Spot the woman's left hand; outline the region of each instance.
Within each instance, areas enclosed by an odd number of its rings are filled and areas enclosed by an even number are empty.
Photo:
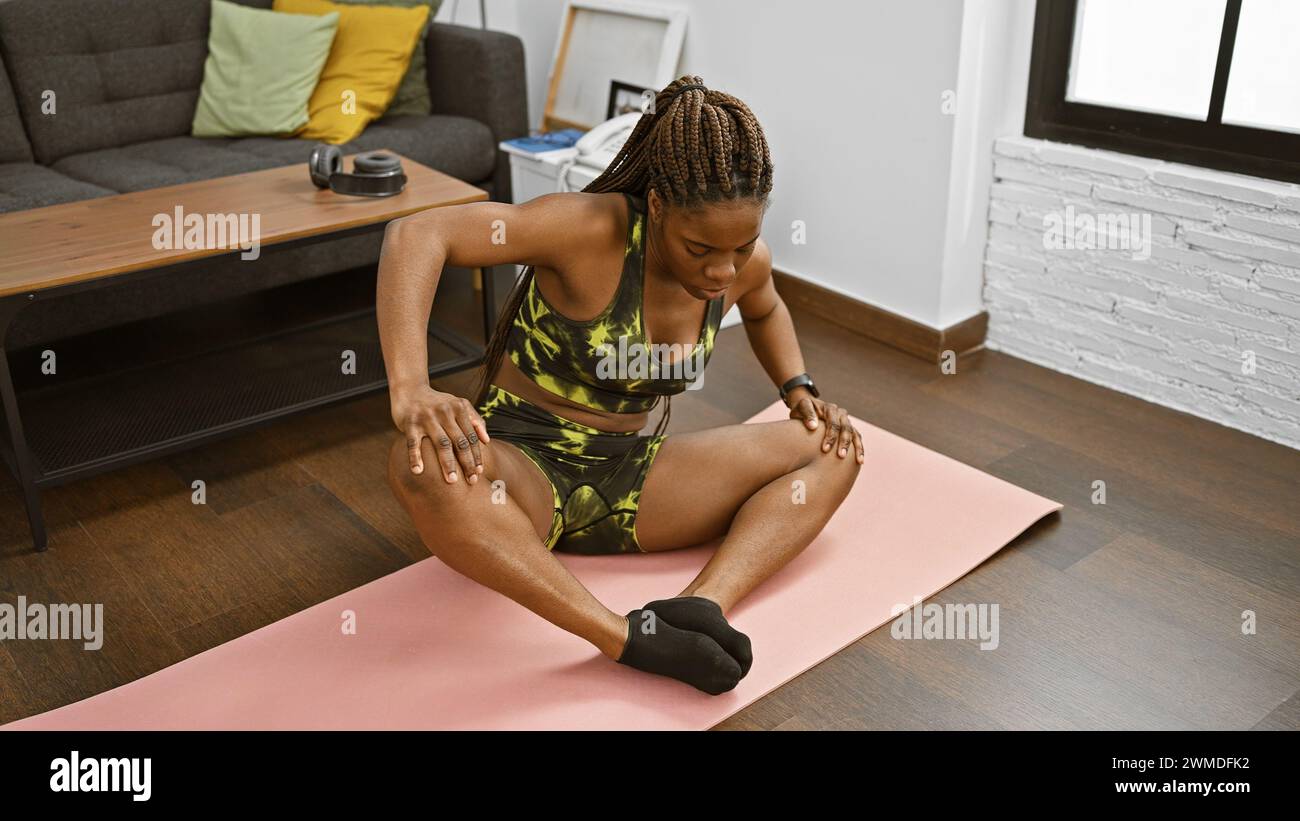
[[[818,398],[812,396],[806,389],[797,388],[787,395],[787,402],[790,408],[790,418],[803,420],[810,431],[818,427],[818,419],[825,421],[825,433],[822,444],[822,451],[828,454],[834,447],[841,458],[846,458],[850,447],[855,450],[857,463],[864,464],[864,447],[860,433],[851,423],[847,410]]]

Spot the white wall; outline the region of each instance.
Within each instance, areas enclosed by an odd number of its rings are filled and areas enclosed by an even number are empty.
[[[482,27],[479,0],[443,0],[433,20],[443,23],[450,23],[478,28]],[[487,27],[494,30],[513,32],[517,30],[517,0],[487,0],[486,7]]]
[[[533,130],[540,126],[548,88],[550,66],[556,41],[559,37],[561,20],[564,4],[563,0],[521,0],[518,5],[518,24],[514,32],[524,41],[529,100],[529,125]]]
[[[992,168],[990,158],[995,139],[1004,135],[1021,133],[1024,120],[1034,14],[1034,0],[967,0],[964,4],[951,164],[950,169],[942,267],[938,284],[938,327],[948,327],[983,311],[983,261],[988,232],[988,194]]]
[[[966,281],[946,308],[941,301],[955,115],[942,109],[943,92],[956,90],[964,3],[960,0],[806,0],[796,3],[773,0],[679,0],[661,5],[685,8],[690,16],[678,74],[699,74],[708,85],[743,98],[763,125],[773,153],[775,183],[764,232],[778,268],[930,326],[940,327],[978,312],[978,282]],[[561,0],[520,0],[509,15],[497,14],[504,2],[488,2],[488,25],[518,34],[525,42],[530,100],[529,122],[535,127],[540,119],[549,67],[563,7]],[[791,226],[796,219],[807,224],[807,244],[793,244]],[[978,276],[979,240],[965,276]],[[972,218],[982,231],[983,213]]]

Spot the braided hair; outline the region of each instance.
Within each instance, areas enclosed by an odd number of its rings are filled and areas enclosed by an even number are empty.
[[[654,105],[641,116],[631,134],[604,172],[581,190],[588,193],[625,192],[644,198],[652,187],[672,207],[694,208],[711,203],[749,198],[765,203],[772,186],[772,163],[769,148],[760,124],[744,102],[724,92],[706,88],[698,75],[684,75],[655,94]],[[533,266],[527,266],[510,294],[487,347],[474,404],[481,407],[506,350],[508,332],[534,276]],[[666,431],[671,409],[671,397],[655,433]]]

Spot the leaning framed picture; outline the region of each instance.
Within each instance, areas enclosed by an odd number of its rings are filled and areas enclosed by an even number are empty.
[[[638,111],[640,92],[645,89],[660,89],[676,78],[687,18],[685,9],[618,0],[566,0],[549,76],[548,89],[540,130],[545,132],[566,128],[588,130],[609,118],[611,84],[617,82],[628,89],[636,88]]]
[[[653,99],[659,88],[647,88],[615,80],[611,80],[605,119],[609,120],[627,113],[639,113],[644,111],[647,96]]]

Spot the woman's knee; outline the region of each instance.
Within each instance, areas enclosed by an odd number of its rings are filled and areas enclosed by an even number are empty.
[[[804,420],[788,419],[780,423],[780,441],[770,443],[773,446],[769,452],[782,455],[784,462],[784,473],[789,473],[809,466],[821,455],[820,446],[824,438],[821,423],[816,430],[809,430]]]
[[[789,420],[791,427],[789,454],[794,464],[794,469],[810,468],[850,484],[856,479],[861,467],[857,461],[855,444],[850,440],[845,456],[839,456],[840,437],[837,430],[830,450],[823,450],[823,446],[831,432],[827,430],[825,421],[820,419],[817,429],[809,430],[804,422],[799,420]]]
[[[450,488],[450,484],[443,478],[438,462],[430,457],[429,449],[425,446],[422,450],[424,469],[421,473],[413,472],[410,465],[409,450],[405,436],[399,436],[394,439],[389,453],[387,477],[390,488],[396,497],[405,503],[418,499],[428,500],[437,498]]]
[[[442,464],[431,440],[426,437],[420,443],[423,469],[419,474],[411,471],[409,451],[405,437],[397,436],[390,447],[387,473],[388,483],[393,493],[405,503],[417,502],[423,505],[463,504],[467,493],[479,486],[490,487],[495,478],[504,478],[506,468],[493,445],[488,443],[480,445],[480,456],[483,472],[469,476],[458,460],[455,464],[458,475],[455,481],[447,482]]]

